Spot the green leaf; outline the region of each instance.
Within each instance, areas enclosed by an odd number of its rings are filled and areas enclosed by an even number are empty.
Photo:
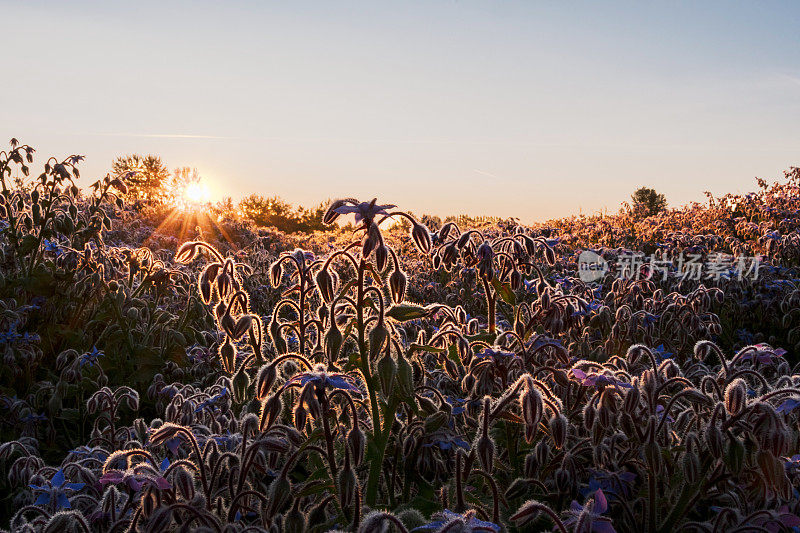
[[[409,304],[392,305],[386,313],[387,316],[401,322],[427,317],[430,310],[420,306]]]
[[[503,300],[503,301],[512,306],[516,305],[516,296],[509,283],[502,283],[495,277],[491,282],[496,292]]]
[[[423,345],[415,343],[412,343],[409,348],[409,354],[418,351],[426,352],[431,353],[442,353],[446,351],[444,348],[439,348],[429,345]]]

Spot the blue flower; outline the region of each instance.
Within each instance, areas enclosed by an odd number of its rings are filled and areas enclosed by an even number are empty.
[[[195,413],[200,412],[207,409],[213,412],[218,410],[217,402],[223,400],[228,394],[228,388],[223,388],[221,392],[202,402],[199,405],[195,410]]]
[[[98,362],[99,357],[103,356],[104,352],[97,349],[96,346],[93,346],[91,351],[83,354],[79,360],[79,366],[82,367],[85,365],[92,367]]]
[[[57,256],[62,255],[63,251],[59,245],[53,241],[44,238],[44,251],[47,252],[53,253]]]
[[[783,401],[776,409],[777,412],[782,413],[787,413],[792,411],[800,406],[800,400],[794,398],[790,398]]]
[[[653,325],[660,316],[660,315],[653,314],[645,312],[644,314],[643,321],[643,325],[646,327]]]
[[[287,381],[286,385],[298,384],[303,386],[310,382],[312,382],[321,387],[328,387],[361,393],[361,389],[357,385],[357,381],[351,376],[341,373],[328,373],[325,369],[324,365],[316,365],[314,372],[305,372],[297,374]]]
[[[666,359],[670,359],[675,355],[672,353],[667,351],[663,344],[660,345],[653,349],[652,350],[653,354],[655,355],[656,359],[659,363]]]
[[[59,469],[45,485],[29,485],[33,492],[39,494],[34,504],[41,506],[53,504],[57,508],[71,508],[71,504],[67,496],[68,492],[73,492],[81,490],[85,484],[83,483],[67,483],[64,474],[63,469]]]
[[[410,531],[435,531],[440,529],[453,520],[461,520],[472,531],[488,531],[498,533],[502,530],[497,524],[480,520],[476,518],[474,510],[466,511],[463,515],[446,509],[440,513],[435,514],[432,518],[436,519],[424,525],[415,528]]]
[[[455,447],[460,447],[466,450],[470,450],[470,444],[458,436],[447,435],[440,432],[436,432],[425,439],[429,441],[421,445],[424,447],[437,447],[443,450],[449,450]]]

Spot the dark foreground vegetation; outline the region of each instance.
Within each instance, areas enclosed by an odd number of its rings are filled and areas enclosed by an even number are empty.
[[[303,219],[309,226],[291,234],[256,226],[224,206],[211,214],[167,207],[147,211],[129,197],[142,177],[125,167],[82,192],[75,185],[80,157],[33,161],[33,149],[15,142],[1,153],[0,380],[0,513],[3,527],[16,531],[540,531],[785,531],[800,527],[800,311],[800,170],[793,169],[775,183],[758,182],[758,191],[668,210],[656,195],[613,216],[575,217],[526,228],[510,221],[417,219],[399,209],[374,201],[340,200]],[[728,268],[694,280],[668,268],[668,275],[654,274],[645,263],[630,278],[610,272],[591,284],[578,277],[578,255],[588,248],[615,265],[632,251],[698,257],[712,264],[717,253],[759,258],[760,268],[743,276]],[[313,219],[329,229],[314,232]]]

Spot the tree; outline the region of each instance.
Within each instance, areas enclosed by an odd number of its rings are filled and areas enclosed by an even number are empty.
[[[652,216],[662,211],[666,208],[667,202],[665,196],[656,192],[654,189],[643,186],[636,190],[631,197],[632,201],[632,208],[634,213],[640,216]]]
[[[171,177],[170,173],[160,157],[152,155],[143,156],[136,154],[118,157],[112,165],[112,175],[123,180],[128,187],[128,191],[125,195],[125,199],[130,202],[143,202],[151,204],[159,204],[164,202],[168,196],[166,188]]]
[[[251,194],[240,201],[238,207],[242,217],[250,220],[259,226],[273,226],[278,229],[285,232],[290,232],[297,231],[298,227],[298,221],[291,205],[277,197],[267,198],[257,194]]]

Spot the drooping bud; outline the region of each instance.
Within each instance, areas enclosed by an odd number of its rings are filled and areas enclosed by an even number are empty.
[[[638,407],[639,405],[641,395],[638,388],[635,383],[633,388],[628,389],[623,402],[623,410],[627,413],[633,415]]]
[[[236,321],[233,327],[231,332],[231,336],[235,339],[239,339],[246,333],[250,330],[253,320],[253,315],[243,315]]]
[[[539,390],[532,384],[532,379],[520,395],[520,405],[525,425],[525,438],[528,443],[532,443],[544,412],[543,403]]]
[[[399,304],[404,302],[407,283],[407,279],[404,273],[399,268],[395,268],[389,278],[389,285],[393,303]]]
[[[370,360],[374,360],[384,346],[388,339],[389,333],[383,321],[380,321],[371,329],[368,336],[369,338],[369,350]]]
[[[294,425],[299,431],[303,431],[305,427],[307,421],[308,413],[299,401],[294,409],[293,413]]]
[[[388,398],[390,396],[394,379],[397,371],[397,366],[393,358],[388,354],[384,354],[379,360],[377,364],[377,371],[380,384],[384,397]]]
[[[511,274],[510,279],[510,283],[512,290],[517,291],[522,287],[522,275],[518,270],[514,269]]]
[[[487,435],[482,435],[477,440],[475,444],[475,448],[483,469],[490,474],[493,470],[493,467],[495,450],[495,446],[491,438]]]
[[[402,354],[399,354],[397,362],[397,381],[403,395],[410,396],[413,394],[414,387],[413,383],[413,370],[410,364]]]
[[[429,254],[432,247],[432,241],[430,233],[426,227],[415,221],[412,223],[411,236],[414,242],[420,251],[425,254]]]
[[[280,395],[276,394],[271,396],[265,401],[262,404],[259,428],[262,432],[272,426],[280,413],[282,406]]]
[[[568,425],[567,418],[561,413],[557,413],[549,420],[549,426],[554,444],[556,448],[561,449],[566,441]]]
[[[745,408],[747,400],[747,388],[745,382],[741,378],[737,378],[730,383],[726,388],[724,393],[725,405],[727,411],[732,415],[737,415]]]
[[[272,264],[270,268],[270,282],[273,287],[276,288],[278,287],[281,281],[283,274],[283,269],[281,260],[279,259]]]
[[[285,533],[303,533],[308,530],[308,526],[305,515],[299,510],[298,505],[300,498],[297,498],[291,510],[286,513],[284,517],[282,531]]]
[[[256,380],[256,392],[259,400],[264,399],[268,394],[277,377],[277,370],[274,364],[265,364],[259,369]]]
[[[352,429],[348,433],[346,438],[349,449],[352,455],[355,466],[359,466],[363,460],[365,451],[366,438],[364,433],[358,425],[358,421],[354,420]]]
[[[313,381],[306,384],[301,391],[299,399],[299,403],[303,405],[310,415],[316,420],[320,419],[322,415],[322,407],[316,393],[316,386]]]
[[[316,282],[320,293],[325,303],[330,303],[334,296],[334,285],[332,277],[326,268],[324,268],[318,272],[316,276]]]
[[[277,319],[272,319],[269,325],[269,330],[272,341],[275,349],[278,354],[283,354],[287,353],[288,349],[286,342],[281,333],[280,324]]]
[[[346,509],[350,508],[356,500],[356,493],[360,490],[357,478],[350,462],[349,453],[345,452],[345,461],[342,469],[338,476],[338,481],[340,500],[342,507]]]
[[[343,342],[343,336],[337,326],[335,319],[331,318],[330,325],[325,335],[325,352],[328,362],[334,362],[338,357],[338,355]]]
[[[382,242],[377,248],[375,252],[375,256],[376,266],[379,272],[381,272],[385,269],[388,259],[388,249]]]
[[[233,376],[232,381],[232,385],[235,401],[241,404],[247,399],[250,382],[250,378],[245,370],[244,365],[241,365],[238,371]]]
[[[719,427],[715,424],[713,425],[709,424],[705,432],[705,437],[706,443],[713,458],[717,459],[721,458],[723,453],[724,439],[723,434]]]
[[[231,373],[235,370],[236,350],[228,337],[219,349],[219,353],[223,369],[226,373]]]
[[[698,456],[693,452],[685,452],[683,460],[683,470],[689,483],[695,483],[699,479],[700,463]]]

